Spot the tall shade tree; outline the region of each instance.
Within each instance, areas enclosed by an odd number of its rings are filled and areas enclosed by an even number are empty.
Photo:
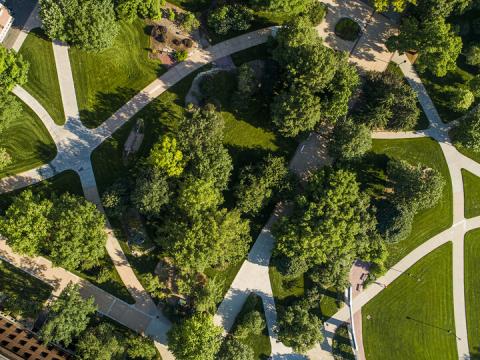
[[[49,237],[51,232],[52,224],[49,217],[53,204],[37,195],[33,195],[29,189],[16,196],[11,206],[7,210],[4,217],[0,220],[0,227],[2,235],[6,237],[7,244],[12,247],[14,251],[24,255],[35,256],[39,254],[42,246]]]
[[[234,337],[230,337],[223,343],[216,360],[255,360],[255,353],[251,347],[241,342]]]
[[[418,1],[416,0],[374,0],[374,6],[377,11],[382,12],[392,9],[399,12],[403,11],[410,2],[414,4]]]
[[[480,108],[477,108],[469,114],[462,120],[458,129],[455,135],[455,140],[467,148],[475,151],[480,153]]]
[[[127,342],[127,354],[130,358],[134,359],[153,360],[157,358],[157,351],[153,342],[149,339],[145,337],[140,335],[136,336],[135,335],[128,338],[126,344]]]
[[[48,36],[52,39],[58,39],[85,50],[94,51],[100,51],[105,49],[111,47],[118,33],[118,25],[115,18],[115,13],[112,0],[40,0],[40,15],[44,29]]]
[[[183,155],[181,151],[177,149],[177,143],[176,139],[168,136],[164,136],[159,143],[156,143],[152,149],[149,156],[149,161],[153,166],[157,170],[165,172],[166,175],[170,177],[175,176],[179,176],[183,171]]]
[[[351,160],[360,158],[372,148],[372,141],[370,129],[366,126],[362,124],[359,125],[354,123],[350,118],[347,118],[338,122],[337,123],[333,131],[331,142],[329,145],[329,151],[331,155],[342,160]]]
[[[365,220],[373,210],[369,204],[370,200],[367,195],[361,193],[354,173],[346,170],[335,170],[328,168],[314,174],[308,184],[307,192],[296,199],[294,210],[291,216],[282,218],[273,229],[276,240],[275,254],[290,261],[290,267],[305,271],[316,265],[321,265],[333,258],[351,257],[356,255],[359,243],[366,240],[364,234],[370,232],[363,227],[368,226]],[[287,274],[295,271],[287,269]],[[302,269],[301,264],[305,264]]]
[[[45,342],[59,342],[68,347],[74,338],[79,336],[86,328],[90,320],[91,315],[97,310],[93,297],[87,299],[83,299],[80,294],[78,285],[69,284],[62,292],[58,298],[51,303],[46,324],[42,328],[40,335]]]
[[[204,314],[195,314],[194,316],[177,324],[174,324],[168,334],[167,333],[169,348],[178,360],[214,360],[220,348],[222,339],[221,334],[221,329],[213,324],[212,316]]]
[[[387,47],[392,51],[396,50],[402,53],[409,51],[418,51],[419,55],[418,62],[418,66],[421,71],[429,70],[437,76],[442,77],[446,75],[448,71],[455,69],[456,65],[456,61],[462,49],[462,40],[454,31],[451,25],[442,17],[430,18],[421,22],[415,18],[409,17],[402,22],[399,35],[390,37],[387,41]]]
[[[417,96],[414,90],[406,83],[402,77],[388,70],[384,72],[370,72],[366,75],[362,93],[356,113],[357,113],[356,119],[361,123],[365,124],[371,129],[410,130],[414,128],[418,121],[420,114],[420,110],[417,105]]]
[[[140,172],[137,177],[135,187],[131,195],[132,204],[144,215],[148,217],[158,217],[163,208],[168,202],[170,198],[170,192],[169,187],[165,173],[152,167],[147,167],[140,170]]]
[[[67,193],[61,196],[55,203],[54,209],[51,214],[52,228],[52,234],[49,242],[47,246],[52,260],[55,265],[65,267],[71,269],[88,269],[99,264],[99,262],[105,255],[105,247],[107,236],[105,230],[105,219],[103,214],[99,212],[94,204],[87,201],[83,198],[71,195]]]
[[[24,60],[22,56],[18,54],[13,50],[7,50],[4,46],[0,44],[0,95],[3,95],[9,92],[13,89],[15,85],[23,85],[27,81],[27,77],[29,66],[29,64]]]
[[[77,353],[82,360],[107,360],[116,359],[118,355],[122,354],[125,350],[115,333],[115,329],[112,324],[103,323],[86,330],[81,336],[76,347]]]

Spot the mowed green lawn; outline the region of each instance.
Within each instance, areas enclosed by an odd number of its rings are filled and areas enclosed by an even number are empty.
[[[430,138],[422,138],[420,139],[382,140],[374,140],[373,145],[373,152],[377,154],[384,154],[392,158],[405,160],[413,164],[421,163],[437,170],[442,174],[445,180],[445,186],[443,191],[443,195],[439,202],[435,207],[421,211],[415,216],[412,231],[409,237],[402,241],[388,246],[389,256],[387,263],[388,266],[392,266],[414,249],[435,235],[447,229],[452,225],[453,219],[453,199],[450,174],[442,151],[438,143]]]
[[[22,112],[18,119],[10,123],[0,137],[0,147],[5,147],[12,159],[12,163],[1,171],[0,169],[0,177],[3,177],[16,174],[36,167],[49,162],[55,157],[57,151],[53,140],[42,122],[34,112],[29,107],[19,100],[22,106]]]
[[[98,126],[102,123],[133,96],[165,71],[160,62],[149,59],[148,55],[150,47],[149,36],[149,28],[144,21],[137,19],[131,24],[124,22],[120,22],[120,30],[113,47],[98,53],[87,52],[79,49],[70,48],[70,57],[80,113],[82,121],[86,126],[93,128]]]
[[[408,274],[402,275],[362,308],[364,348],[367,360],[383,360],[387,359],[404,360],[446,360],[457,359],[456,340],[454,333],[455,329],[453,309],[452,276],[452,245],[448,243],[435,250],[423,258],[408,270]]]
[[[465,253],[465,292],[466,310],[467,322],[468,338],[470,353],[472,359],[480,359],[480,278],[478,275],[480,271],[480,229],[477,229],[466,234],[465,239],[464,251]]]
[[[58,78],[53,51],[52,43],[45,35],[41,29],[37,28],[30,32],[21,48],[20,53],[30,64],[28,75],[28,80],[24,87],[47,111],[55,122],[59,125],[65,124],[65,119]]]
[[[472,218],[480,215],[480,178],[467,171],[462,168],[462,173],[464,185],[465,209],[465,218]]]
[[[47,284],[30,275],[2,260],[0,260],[0,293],[10,299],[18,299],[15,307],[20,309],[23,315],[35,318],[45,302],[51,294],[52,288]],[[14,315],[18,315],[16,310],[6,305],[4,311]]]

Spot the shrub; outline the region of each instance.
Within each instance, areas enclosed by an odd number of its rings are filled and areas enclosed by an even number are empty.
[[[335,27],[335,34],[344,40],[351,41],[355,41],[359,36],[361,32],[360,26],[353,20],[349,18],[341,18]]]
[[[308,6],[304,14],[307,16],[312,23],[313,26],[318,26],[323,20],[325,16],[327,11],[327,8],[322,2],[318,1],[312,1]]]
[[[167,19],[168,19],[173,22],[174,20],[175,22],[176,15],[175,11],[173,9],[169,8],[168,10],[167,8],[167,15],[166,13]]]
[[[210,28],[212,28],[215,33],[220,35],[224,35],[232,31],[244,31],[250,28],[253,17],[251,10],[245,6],[237,5],[225,5],[215,10],[209,15],[207,23]]]
[[[337,123],[334,129],[331,144],[330,142],[329,150],[332,155],[340,159],[346,160],[350,160],[362,157],[367,152],[371,149],[372,145],[370,130],[365,124],[356,124],[348,118]]]
[[[178,62],[182,62],[186,60],[188,57],[188,52],[185,50],[177,50],[179,51],[175,51],[173,55],[174,60]]]
[[[467,110],[471,107],[474,102],[475,98],[474,94],[468,89],[459,88],[450,91],[449,107],[453,110],[457,112],[463,112]]]
[[[473,45],[468,48],[468,49],[465,55],[467,64],[476,66],[480,64],[480,46],[478,45]]]
[[[180,15],[179,14],[180,20],[180,25],[185,32],[189,33],[199,28],[200,24],[199,20],[196,17],[193,13],[188,12]]]
[[[469,85],[470,89],[474,95],[476,97],[480,97],[480,75],[477,75],[477,76],[470,80]]]
[[[242,339],[246,338],[250,335],[260,335],[265,328],[266,324],[264,319],[259,311],[253,310],[243,315],[238,324],[236,328],[234,333],[235,337]]]
[[[223,343],[218,355],[217,356],[217,360],[250,360],[255,358],[255,353],[251,347],[243,343],[232,337],[230,337]]]

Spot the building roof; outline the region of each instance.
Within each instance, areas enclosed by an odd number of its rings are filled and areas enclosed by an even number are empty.
[[[0,3],[0,32],[9,24],[12,18],[12,17],[8,9],[6,6]]]

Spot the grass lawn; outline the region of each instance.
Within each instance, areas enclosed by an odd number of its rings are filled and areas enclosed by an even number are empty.
[[[36,98],[39,102],[47,111],[55,122],[59,125],[65,124],[65,118],[55,62],[52,44],[39,27],[30,32],[21,48],[20,53],[30,64],[28,75],[28,80],[24,87],[30,94]]]
[[[462,144],[455,143],[455,146],[459,152],[468,157],[479,163],[480,163],[480,152],[477,152],[470,149],[468,149],[461,145]]]
[[[408,273],[412,274],[413,278],[404,274],[363,307],[362,311],[363,321],[363,334],[366,358],[372,360],[389,358],[399,360],[421,359],[448,360],[457,358],[453,304],[452,281],[452,245],[448,243],[430,253],[409,269]],[[421,278],[420,283],[415,278]]]
[[[420,163],[438,170],[443,176],[446,183],[442,197],[439,202],[435,207],[421,211],[415,216],[411,235],[403,241],[388,246],[389,256],[387,262],[387,266],[392,266],[414,249],[435,235],[450,227],[453,220],[453,199],[450,176],[444,156],[438,143],[430,138],[423,138],[419,139],[383,140],[373,140],[373,153],[380,155],[386,155],[386,157],[379,156],[379,167],[385,169],[388,159],[387,157],[405,160],[413,164]],[[368,180],[361,182],[368,182]]]
[[[73,48],[70,49],[70,57],[77,96],[82,122],[89,127],[97,127],[142,89],[165,71],[160,62],[148,59],[148,54],[150,46],[149,37],[149,28],[144,21],[137,19],[131,24],[124,22],[120,22],[120,30],[113,47],[99,53],[88,52]]]
[[[4,169],[0,171],[0,177],[12,175],[31,169],[49,162],[55,157],[57,151],[53,140],[42,122],[34,112],[26,105],[20,101],[23,109],[21,116],[17,119],[9,124],[0,138],[0,147],[5,147],[12,159],[12,163]]]
[[[462,169],[463,180],[464,184],[465,208],[465,218],[472,218],[480,215],[480,178],[467,171]]]
[[[12,308],[8,303],[4,303],[4,312],[9,313],[15,316],[21,315],[24,317],[30,317],[35,318],[38,314],[51,293],[52,289],[49,285],[22,271],[0,259],[0,292],[1,296],[5,296],[15,304]]]
[[[472,359],[480,359],[480,313],[478,310],[480,306],[480,278],[478,274],[480,270],[480,230],[477,229],[466,234],[465,239],[465,288],[466,306],[467,326],[470,354]]]
[[[83,272],[69,270],[79,276],[91,282],[104,290],[121,299],[129,303],[134,303],[133,299],[121,280],[113,265],[108,253],[101,262],[100,266]],[[83,196],[83,191],[81,185],[79,176],[73,171],[68,170],[61,173],[47,180],[28,187],[34,193],[41,193],[48,197],[53,194],[60,195],[66,192],[80,196]],[[0,196],[0,209],[2,213],[6,210],[13,200],[16,195],[26,189],[22,189],[11,193],[4,194]],[[110,278],[104,282],[100,283],[96,280],[101,268],[107,268],[110,273]]]
[[[271,346],[267,328],[266,325],[261,333],[254,333],[250,332],[246,338],[238,340],[249,346],[253,348],[255,354],[254,359],[257,360],[267,360],[271,353]],[[250,294],[238,316],[236,321],[233,327],[233,335],[235,335],[235,331],[242,317],[246,314],[252,311],[259,311],[265,321],[265,315],[263,305],[262,298],[254,293]]]

